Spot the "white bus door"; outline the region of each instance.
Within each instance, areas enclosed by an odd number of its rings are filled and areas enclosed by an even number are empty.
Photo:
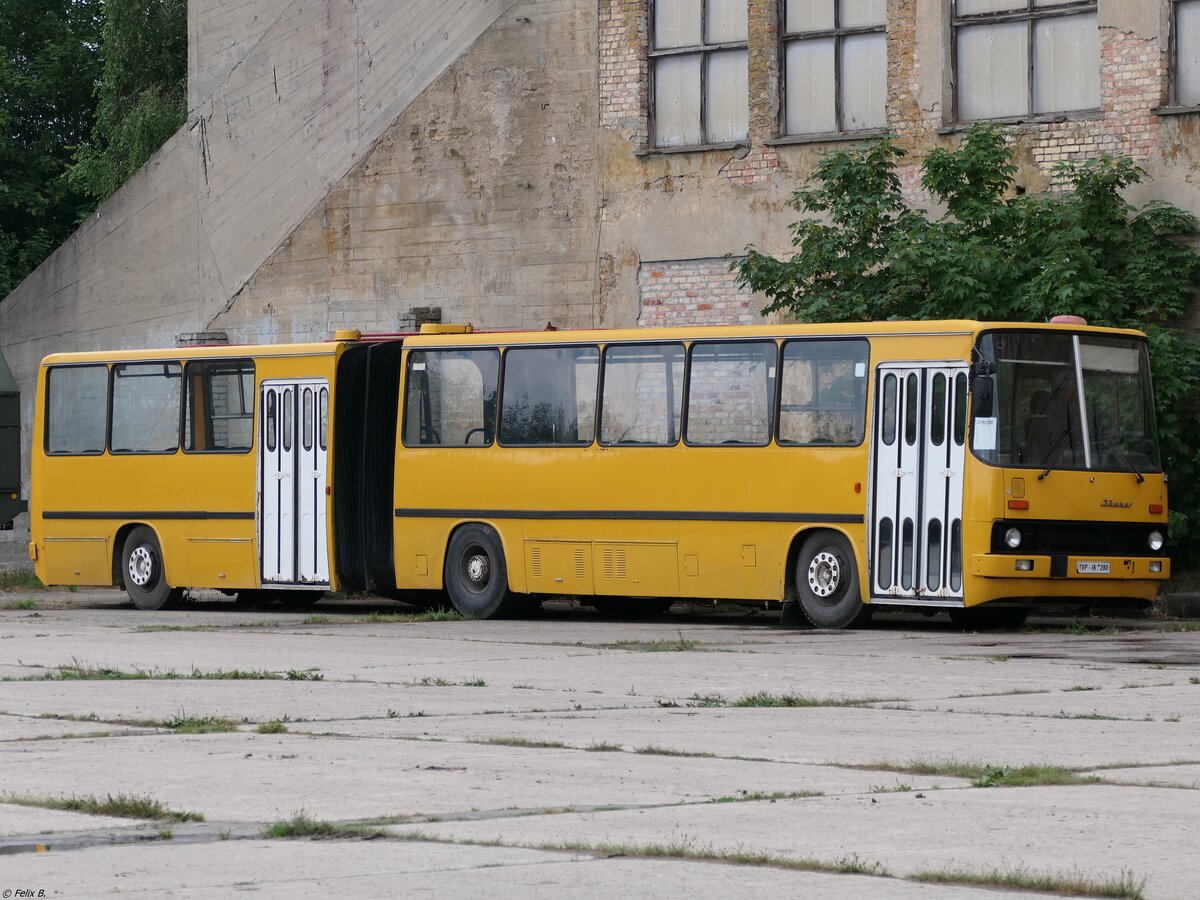
[[[262,387],[259,456],[259,487],[261,578],[263,584],[321,586],[329,585],[326,506],[329,388],[325,379],[311,379],[294,381],[265,381]]]
[[[873,461],[870,560],[872,602],[961,607],[963,594],[962,510],[967,396],[967,366],[947,363],[897,363],[881,365],[877,370],[875,415],[872,442]]]

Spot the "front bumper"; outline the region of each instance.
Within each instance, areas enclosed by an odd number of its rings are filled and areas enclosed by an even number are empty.
[[[985,578],[1067,580],[1073,582],[1105,582],[1139,580],[1166,580],[1170,575],[1170,560],[1166,557],[1139,557],[1063,554],[1026,554],[975,554],[972,558],[972,571],[974,575]],[[1106,566],[1108,571],[1095,571]]]

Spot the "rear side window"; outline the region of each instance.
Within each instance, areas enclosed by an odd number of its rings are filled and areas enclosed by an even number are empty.
[[[108,368],[104,365],[69,367],[53,367],[47,372],[46,426],[45,447],[47,453],[64,455],[97,454],[104,452],[106,439]]]
[[[409,354],[406,387],[404,442],[405,446],[482,447],[493,443],[495,430],[497,390],[499,373],[499,351],[491,349],[457,351],[451,350],[415,351]]]
[[[112,367],[112,418],[110,448],[113,453],[168,453],[176,451],[179,445],[180,407],[182,372],[180,363],[158,363],[118,364]]]
[[[255,366],[251,359],[190,362],[185,369],[186,386],[184,447],[188,452],[248,452],[252,446],[255,391]]]
[[[594,438],[599,357],[598,347],[512,348],[505,354],[500,440],[504,445],[589,445]]]

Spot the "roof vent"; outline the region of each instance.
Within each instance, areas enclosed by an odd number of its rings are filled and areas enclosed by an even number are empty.
[[[1080,316],[1072,315],[1056,315],[1050,319],[1050,324],[1075,325],[1088,325],[1086,319]]]

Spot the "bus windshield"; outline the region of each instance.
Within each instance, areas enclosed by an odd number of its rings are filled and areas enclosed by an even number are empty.
[[[1035,468],[1045,471],[1057,469],[1084,469],[1133,472],[1139,478],[1142,473],[1161,471],[1154,416],[1152,387],[1146,341],[1131,338],[1037,331],[1033,332],[992,332],[981,336],[976,349],[978,359],[991,365],[992,411],[976,409],[971,448],[980,459],[994,465]]]

